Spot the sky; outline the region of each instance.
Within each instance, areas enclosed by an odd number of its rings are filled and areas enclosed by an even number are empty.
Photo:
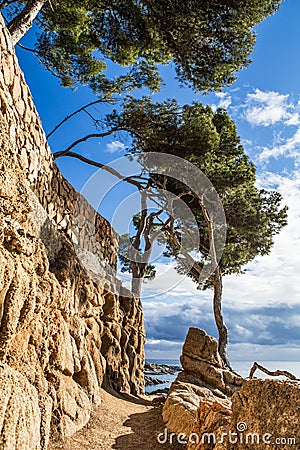
[[[237,81],[230,87],[219,93],[204,96],[178,87],[171,67],[163,67],[161,71],[166,83],[161,92],[153,96],[153,101],[175,96],[181,104],[197,100],[212,106],[225,108],[236,122],[243,145],[257,167],[257,186],[268,189],[277,189],[282,195],[285,203],[289,208],[288,224],[276,238],[270,255],[257,258],[246,267],[246,273],[238,276],[229,276],[224,279],[224,292],[223,309],[230,336],[229,354],[232,360],[255,360],[300,361],[300,287],[299,278],[300,256],[300,34],[299,20],[300,14],[300,0],[285,0],[278,12],[257,27],[257,41],[252,57],[252,65],[237,74]],[[178,276],[173,263],[156,260],[157,271],[163,275],[144,285],[142,297],[147,335],[146,356],[153,359],[178,359],[189,326],[196,326],[206,330],[210,335],[218,336],[212,314],[212,291],[198,291],[190,279]],[[31,54],[17,47],[17,53],[47,134],[66,115],[94,98],[87,88],[80,87],[74,91],[60,87],[58,81],[42,68]],[[128,143],[124,137],[119,136],[100,141],[90,141],[78,149],[85,155],[106,163],[122,157]],[[49,142],[54,151],[63,149],[74,140],[91,131],[91,125],[87,116],[82,114],[54,135]],[[70,158],[59,160],[59,166],[63,175],[80,191],[96,170]],[[124,187],[120,200],[103,202],[101,213],[108,218],[132,191]],[[100,117],[108,111],[107,105],[102,105],[92,112]],[[32,38],[30,34],[22,40],[25,45],[30,43]]]

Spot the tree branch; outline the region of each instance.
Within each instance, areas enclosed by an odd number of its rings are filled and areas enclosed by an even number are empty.
[[[81,107],[72,113],[67,116],[59,123],[47,134],[46,138],[49,139],[63,124],[71,118],[83,111],[87,110],[86,109],[99,103],[113,103],[117,102],[117,99],[110,99],[102,98],[95,101],[93,101]]]
[[[292,380],[300,381],[300,380],[296,378],[296,376],[287,371],[275,370],[277,371],[270,371],[257,363],[258,362],[254,362],[249,374],[249,379],[253,379],[254,374],[257,369],[258,369],[264,373],[271,376],[284,376]]]
[[[81,143],[86,141],[92,138],[101,138],[106,137],[120,130],[116,129],[112,129],[108,131],[101,133],[95,133],[89,134],[73,142],[67,149],[60,151],[54,152],[53,155],[54,155],[54,159],[67,155],[73,148]]]
[[[68,153],[61,154],[56,153],[56,158],[64,156],[72,157],[80,160],[81,161],[93,166],[100,168],[110,173],[115,176],[119,179],[127,182],[135,186],[140,190],[144,189],[144,188],[143,184],[137,181],[130,177],[123,177],[119,172],[112,168],[106,165],[87,158],[81,155],[74,152],[69,151]]]
[[[34,49],[29,48],[18,42],[16,45],[24,50],[28,51],[36,55],[38,55],[38,52]]]
[[[135,237],[133,247],[137,250],[139,250],[141,239],[142,234],[143,234],[146,227],[147,213],[147,206],[146,193],[143,189],[143,191],[141,191],[141,219],[139,225],[138,231]]]
[[[31,27],[33,22],[47,0],[28,0],[25,5],[22,11],[9,23],[7,27],[11,35],[11,41],[14,46],[27,32]]]

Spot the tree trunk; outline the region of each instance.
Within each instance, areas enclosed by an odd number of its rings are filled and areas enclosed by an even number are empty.
[[[219,337],[218,342],[218,350],[220,355],[223,362],[224,367],[231,369],[231,368],[228,356],[228,330],[224,321],[222,310],[222,277],[220,273],[219,266],[215,270],[213,277],[213,287],[214,291],[213,304],[214,315]]]
[[[43,6],[47,0],[28,0],[24,8],[19,15],[18,15],[9,23],[7,27],[11,35],[11,40],[14,45],[26,34],[31,27],[33,22]]]
[[[131,290],[135,297],[140,297],[143,283],[145,275],[145,270],[146,268],[144,263],[132,262],[131,263],[132,279],[131,286]]]
[[[209,216],[207,209],[204,204],[203,200],[202,198],[199,202],[201,208],[206,222],[208,227],[209,238],[210,248],[210,254],[212,263],[214,270],[211,280],[213,284],[214,293],[213,300],[213,307],[215,320],[218,331],[219,336],[218,345],[218,350],[222,360],[224,367],[231,369],[231,368],[228,356],[228,330],[226,326],[223,318],[222,309],[222,277],[217,259],[214,236],[213,215]]]

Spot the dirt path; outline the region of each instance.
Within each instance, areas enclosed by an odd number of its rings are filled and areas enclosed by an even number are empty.
[[[72,438],[68,438],[63,444],[52,445],[49,450],[167,450],[171,449],[180,450],[185,450],[186,447],[177,443],[159,444],[156,437],[164,430],[164,424],[161,417],[161,409],[153,406],[150,400],[146,399],[139,399],[129,396],[120,398],[101,390],[102,403],[94,412],[88,425],[78,432]]]

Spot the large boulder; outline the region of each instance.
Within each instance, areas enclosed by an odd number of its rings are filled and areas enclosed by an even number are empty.
[[[199,430],[199,421],[204,424],[204,429],[213,429],[218,426],[220,431],[228,424],[231,406],[231,395],[240,389],[244,381],[238,374],[222,367],[222,362],[218,350],[218,344],[215,338],[208,336],[205,331],[195,328],[190,328],[185,341],[180,359],[183,369],[172,385],[163,408],[163,419],[169,430],[178,434],[183,433],[189,437],[195,430]],[[189,447],[194,448],[191,441]]]
[[[266,450],[270,448],[278,448],[287,450],[300,449],[300,430],[299,426],[300,416],[300,381],[287,381],[268,379],[255,379],[253,380],[245,381],[241,390],[233,395],[231,410],[227,410],[221,402],[213,404],[207,400],[201,400],[196,415],[196,425],[193,431],[198,441],[196,445],[188,444],[188,450],[206,450],[210,449],[219,450]]]
[[[171,387],[163,409],[163,418],[169,432],[174,432],[177,436],[178,442],[187,444],[188,450],[260,450],[272,448],[300,449],[300,384],[299,380],[292,381],[252,379],[247,381],[231,370],[223,369],[219,357],[217,347],[217,341],[201,330],[192,327],[188,333],[181,357],[181,362],[184,370],[180,373]]]
[[[222,361],[218,352],[218,344],[215,338],[208,335],[205,331],[195,327],[191,327],[188,332],[182,351],[181,363],[184,363],[184,358],[189,357],[193,359],[193,360],[204,361],[216,367],[222,368]]]
[[[233,371],[222,368],[222,361],[218,352],[218,344],[215,338],[210,336],[203,330],[197,328],[191,327],[188,332],[182,351],[180,359],[184,372],[194,375],[198,382],[204,382],[211,386],[212,389],[218,389],[227,395],[232,395],[232,393],[240,389],[243,382],[243,378]]]

